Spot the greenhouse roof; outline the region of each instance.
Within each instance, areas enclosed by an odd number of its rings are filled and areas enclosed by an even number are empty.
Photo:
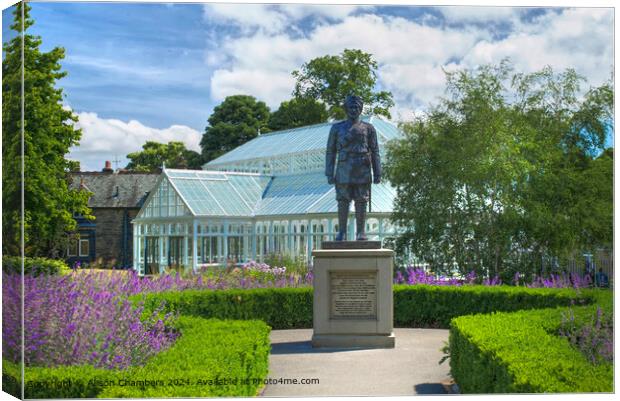
[[[179,170],[165,169],[164,174],[181,197],[194,216],[249,217],[335,213],[337,209],[334,187],[328,184],[323,173],[304,173],[271,177],[263,175],[246,173],[236,173],[202,170]],[[372,212],[391,213],[395,190],[387,183],[372,185]]]
[[[334,186],[327,183],[324,173],[310,173],[276,176],[255,209],[255,216],[295,215],[333,213],[337,212],[337,205]],[[371,200],[372,204],[371,211],[376,212],[391,213],[393,200],[395,196],[395,190],[387,184],[372,185]]]
[[[191,170],[181,170],[163,169],[165,175],[194,216],[252,216],[255,207],[271,178],[255,174],[237,173],[224,173],[215,171]]]
[[[331,127],[335,122],[318,124],[263,134],[204,165],[203,168],[207,169],[211,167],[253,159],[268,158],[282,155],[300,153],[316,150],[325,149]],[[363,116],[362,120],[373,124],[377,132],[378,140],[380,144],[399,137],[400,133],[395,125],[375,116]]]

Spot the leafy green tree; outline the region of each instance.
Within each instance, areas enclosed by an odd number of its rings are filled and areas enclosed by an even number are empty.
[[[301,69],[293,71],[292,75],[296,80],[293,96],[300,98],[310,98],[323,101],[327,106],[329,117],[336,119],[344,119],[346,115],[343,106],[346,95],[353,94],[360,96],[365,103],[364,112],[391,118],[389,110],[394,104],[391,92],[385,91],[375,91],[378,64],[372,57],[372,55],[356,49],[345,49],[341,54],[336,56],[328,55],[314,59],[302,65]]]
[[[24,225],[24,249],[27,256],[58,257],[65,248],[67,232],[76,229],[73,211],[91,218],[87,205],[89,193],[70,189],[68,171],[73,167],[72,163],[64,158],[71,146],[77,145],[82,132],[73,127],[77,117],[62,106],[63,90],[56,87],[56,82],[67,74],[61,71],[60,61],[64,56],[64,49],[57,47],[46,53],[40,52],[41,38],[24,32],[34,23],[29,15],[30,7],[22,2],[17,4],[14,13],[14,21],[11,28],[20,34],[4,44],[5,57],[2,64],[3,78],[2,156],[3,160],[2,179],[3,186],[2,207],[3,253],[9,255],[19,255],[21,251],[21,225]],[[22,204],[21,197],[22,185],[24,193],[24,220],[21,219]],[[24,54],[23,72],[24,90],[22,94],[22,46]],[[22,124],[22,95],[25,105]],[[21,180],[22,162],[25,181]],[[24,151],[22,156],[22,134]],[[25,16],[22,20],[22,7]]]
[[[210,161],[256,137],[260,133],[269,132],[268,124],[270,111],[266,104],[249,95],[234,95],[226,98],[220,105],[216,106],[208,120],[209,124],[206,128],[200,143],[204,162]]]
[[[550,67],[532,74],[516,74],[506,59],[499,66],[484,66],[474,70],[463,70],[447,74],[447,96],[414,122],[403,125],[404,138],[389,145],[385,174],[397,190],[393,219],[404,231],[398,242],[429,263],[437,271],[450,271],[456,264],[462,273],[473,271],[483,276],[500,275],[509,280],[515,272],[533,272],[539,268],[542,256],[565,258],[584,248],[609,244],[612,233],[611,160],[607,152],[597,159],[593,155],[602,150],[613,107],[613,90],[609,84],[590,89],[582,97],[580,86],[583,79],[571,70],[556,75]]]
[[[189,169],[200,169],[203,162],[199,153],[185,148],[184,142],[172,141],[167,144],[160,143],[153,141],[147,141],[143,146],[143,150],[128,154],[127,157],[130,161],[126,167],[128,170],[140,172],[150,172],[159,170],[165,162],[166,168]]]
[[[269,120],[269,128],[274,131],[282,130],[326,122],[328,119],[326,105],[311,98],[294,98],[281,103],[279,109],[272,113]]]

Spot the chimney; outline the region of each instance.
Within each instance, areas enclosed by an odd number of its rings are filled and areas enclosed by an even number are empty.
[[[105,161],[105,166],[102,170],[102,172],[108,173],[112,173],[113,171],[112,167],[111,166],[111,162],[109,161]]]

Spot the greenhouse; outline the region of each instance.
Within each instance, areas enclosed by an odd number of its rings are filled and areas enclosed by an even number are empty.
[[[332,122],[316,125],[264,134],[204,165],[202,170],[190,170],[164,169],[133,223],[133,267],[141,274],[152,274],[164,271],[166,267],[196,269],[206,265],[238,264],[251,260],[263,260],[271,254],[285,254],[294,258],[304,258],[311,264],[310,256],[313,249],[320,249],[322,241],[333,240],[338,230],[337,207],[334,187],[328,184],[324,172],[324,152]],[[383,240],[395,234],[395,228],[389,221],[396,190],[386,183],[372,185],[370,208],[366,222],[368,239]],[[382,158],[385,143],[401,135],[394,125],[376,117],[364,117],[364,121],[372,123],[376,127]],[[348,232],[350,241],[354,238],[355,218],[351,208]]]

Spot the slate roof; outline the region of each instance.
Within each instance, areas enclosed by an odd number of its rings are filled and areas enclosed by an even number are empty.
[[[155,190],[155,185],[161,174],[155,173],[140,173],[121,171],[115,172],[75,172],[71,173],[72,181],[70,186],[73,188],[82,188],[93,193],[89,200],[88,206],[92,208],[140,208],[149,192]]]

